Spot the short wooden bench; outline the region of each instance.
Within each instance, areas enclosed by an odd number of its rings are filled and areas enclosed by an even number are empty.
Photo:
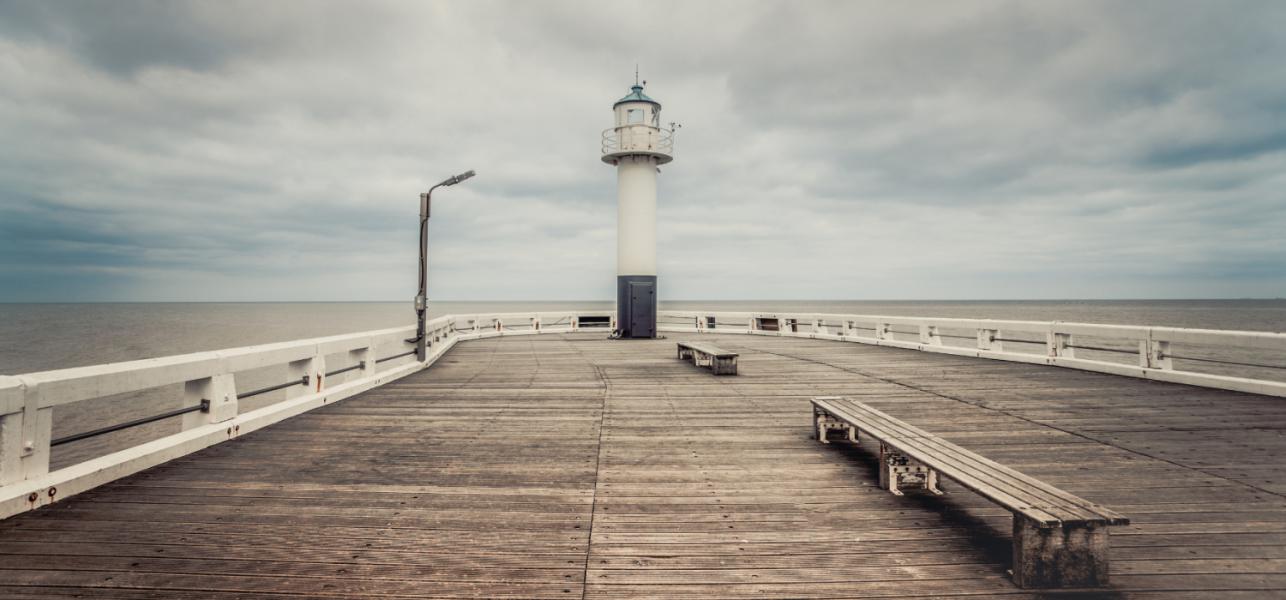
[[[677,343],[678,359],[691,359],[696,366],[705,366],[710,368],[714,375],[736,375],[738,354],[721,349],[712,345],[698,342],[685,341]]]
[[[899,496],[903,487],[918,487],[938,494],[938,476],[944,476],[1013,512],[1013,580],[1022,588],[1081,587],[1106,585],[1109,577],[1109,526],[1127,525],[1130,521],[1122,515],[971,452],[862,403],[839,397],[812,398],[815,429],[818,440],[826,444],[829,431],[840,431],[856,443],[862,433],[880,442],[880,486]]]

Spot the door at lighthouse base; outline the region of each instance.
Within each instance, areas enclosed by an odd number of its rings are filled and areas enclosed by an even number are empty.
[[[656,305],[655,298],[655,284],[651,282],[631,281],[629,285],[629,323],[628,321],[630,337],[643,337],[650,338],[655,337],[655,325],[656,321],[655,312]]]

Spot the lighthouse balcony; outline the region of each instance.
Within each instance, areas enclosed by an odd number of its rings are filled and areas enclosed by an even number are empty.
[[[672,161],[673,131],[649,125],[635,124],[606,129],[603,133],[602,142],[602,161],[613,165],[622,157],[635,155],[654,156],[660,165]]]

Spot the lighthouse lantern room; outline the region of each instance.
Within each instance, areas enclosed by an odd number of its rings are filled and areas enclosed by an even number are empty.
[[[663,129],[660,124],[660,103],[644,94],[644,84],[633,86],[628,94],[613,105],[615,126],[603,132],[602,161],[617,167],[618,189],[617,278],[617,333],[624,338],[652,338],[656,336],[657,292],[656,246],[656,210],[658,165],[672,162],[673,129]]]

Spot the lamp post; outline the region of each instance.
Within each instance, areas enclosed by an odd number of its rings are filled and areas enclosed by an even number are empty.
[[[451,177],[431,187],[429,191],[420,195],[419,264],[419,276],[418,293],[415,299],[415,308],[417,315],[416,357],[419,362],[426,361],[427,351],[426,318],[427,249],[428,223],[430,213],[431,193],[438,187],[455,185],[474,176],[476,171],[471,170]]]

